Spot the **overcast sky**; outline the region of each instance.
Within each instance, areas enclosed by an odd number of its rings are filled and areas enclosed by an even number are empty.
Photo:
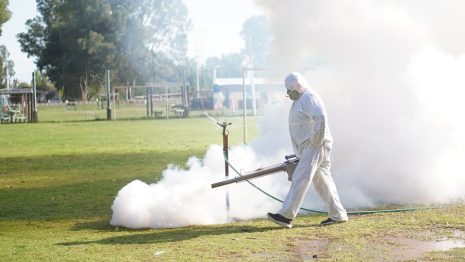
[[[242,24],[248,17],[262,13],[254,4],[252,0],[237,0],[233,1],[225,0],[183,0],[188,8],[193,27],[189,37],[189,48],[188,55],[192,57],[196,57],[202,61],[207,57],[214,56],[218,56],[222,54],[239,51],[243,46],[242,40],[239,34],[242,28]],[[16,38],[17,34],[25,31],[25,21],[36,16],[35,0],[10,0],[9,9],[12,13],[11,19],[6,23],[2,27],[3,32],[0,38],[0,43],[6,46],[15,64],[15,78],[28,83],[31,79],[31,74],[35,67],[33,60],[29,58],[20,50],[20,46]]]

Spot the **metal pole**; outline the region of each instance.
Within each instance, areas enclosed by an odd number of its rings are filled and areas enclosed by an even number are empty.
[[[86,66],[85,83],[84,101],[85,105],[84,103],[85,109],[84,107],[85,111],[85,120],[87,120],[87,99],[88,85],[88,81],[87,66]]]
[[[146,110],[147,118],[150,118],[150,114],[149,107],[150,107],[149,102],[150,104],[149,95],[149,87],[147,87],[146,90]]]
[[[254,78],[254,71],[252,68],[249,73],[251,75],[249,75],[251,87],[252,103],[252,111],[254,116],[258,115],[257,114],[256,101],[255,87]],[[251,67],[253,68],[253,66]]]
[[[32,115],[33,121],[31,122],[37,123],[38,121],[37,98],[36,87],[36,83],[35,72],[33,72],[32,75],[33,81],[32,79],[33,85],[33,95],[32,99],[33,105],[33,111]]]
[[[32,116],[33,109],[32,102],[33,104],[32,99],[32,93],[29,93],[26,95],[27,99],[27,115],[28,121],[29,123],[33,122],[33,114]]]
[[[152,119],[154,115],[153,104],[153,87],[150,87],[150,92],[149,96],[150,102],[150,116]]]
[[[187,69],[183,68],[183,78],[182,93],[182,97],[184,110],[188,110],[188,106],[187,89],[186,70]]]
[[[6,79],[6,89],[9,90],[10,88],[9,73],[9,69],[8,62],[6,62],[6,71],[5,75]]]
[[[223,151],[225,159],[225,180],[229,180],[229,170],[228,157],[229,159],[228,152],[228,147],[229,149],[228,140],[229,131],[227,130],[227,126],[232,124],[230,123],[225,122],[221,123],[216,123],[223,128],[223,133],[222,131],[223,139]],[[229,190],[227,187],[226,192],[226,208],[229,219],[230,205],[229,194]]]
[[[107,116],[107,120],[111,120],[112,118],[112,113],[110,97],[110,70],[107,70],[106,75],[106,98]]]
[[[224,146],[223,150],[226,158],[228,158],[228,132],[225,127],[223,130],[223,140]],[[227,188],[226,193],[226,209],[228,213],[228,217],[229,215],[230,208],[229,195],[229,191]],[[225,163],[225,180],[229,179],[229,168],[227,163]]]
[[[247,69],[245,68],[243,68],[243,134],[244,144],[247,144],[247,107],[246,90],[246,86],[245,81]]]
[[[184,108],[186,103],[185,98],[185,70],[183,67],[182,72],[182,83],[183,83],[181,87],[181,89],[182,103],[183,106]]]
[[[113,112],[112,119],[115,120],[117,119],[116,110],[116,91],[114,87],[112,90],[113,98],[112,96],[113,104]],[[111,89],[111,85],[109,88]],[[109,81],[110,83],[110,78]]]
[[[166,106],[166,118],[168,121],[169,117],[169,102],[168,89],[168,85],[165,86],[165,90]]]
[[[197,60],[196,76],[197,92],[196,98],[200,98],[200,66],[198,61]]]

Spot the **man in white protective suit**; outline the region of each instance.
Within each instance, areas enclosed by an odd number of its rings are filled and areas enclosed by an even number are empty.
[[[329,218],[319,223],[322,225],[328,225],[348,221],[347,213],[340,201],[337,190],[330,172],[330,154],[332,143],[332,138],[328,124],[327,115],[323,102],[316,92],[310,89],[306,81],[302,75],[298,73],[291,73],[285,79],[285,86],[290,99],[293,100],[289,115],[289,126],[290,134],[295,154],[300,159],[293,174],[291,186],[281,208],[278,213],[268,213],[268,218],[272,221],[286,228],[291,228],[293,219],[295,218],[303,202],[307,191],[312,181],[317,192],[327,205],[328,209]]]

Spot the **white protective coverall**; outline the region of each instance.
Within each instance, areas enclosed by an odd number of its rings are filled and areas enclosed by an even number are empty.
[[[326,112],[324,105],[321,99],[313,90],[307,88],[302,90],[301,95],[298,99],[294,101],[291,107],[289,115],[289,126],[290,134],[295,153],[300,160],[293,174],[291,187],[279,213],[285,217],[291,219],[295,218],[304,200],[307,191],[312,181],[317,192],[327,205],[330,218],[336,221],[347,221],[348,219],[346,211],[340,202],[336,187],[330,172],[330,154],[332,143],[332,138],[327,121]]]

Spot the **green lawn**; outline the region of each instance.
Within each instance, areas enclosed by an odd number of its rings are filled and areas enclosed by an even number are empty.
[[[190,156],[202,157],[210,144],[222,143],[221,130],[205,118],[156,120],[65,122],[29,124],[0,124],[0,261],[152,261],[156,260],[179,261],[292,261],[311,260],[315,256],[321,261],[391,261],[413,259],[399,251],[407,248],[399,239],[434,240],[447,238],[465,239],[465,206],[412,212],[365,215],[351,218],[349,223],[326,227],[317,226],[324,216],[311,214],[299,216],[292,230],[284,230],[264,219],[209,226],[192,226],[183,228],[163,229],[130,230],[109,225],[111,214],[111,205],[117,192],[130,181],[139,179],[148,183],[155,182],[169,163],[183,165]],[[462,261],[465,256],[465,247],[421,254],[422,260],[441,261]],[[226,119],[233,123],[230,134],[231,144],[239,144],[242,140],[242,117]],[[255,118],[250,118],[249,137],[254,135]],[[51,111],[47,114],[63,117],[64,112]],[[42,120],[48,116],[44,111]]]

